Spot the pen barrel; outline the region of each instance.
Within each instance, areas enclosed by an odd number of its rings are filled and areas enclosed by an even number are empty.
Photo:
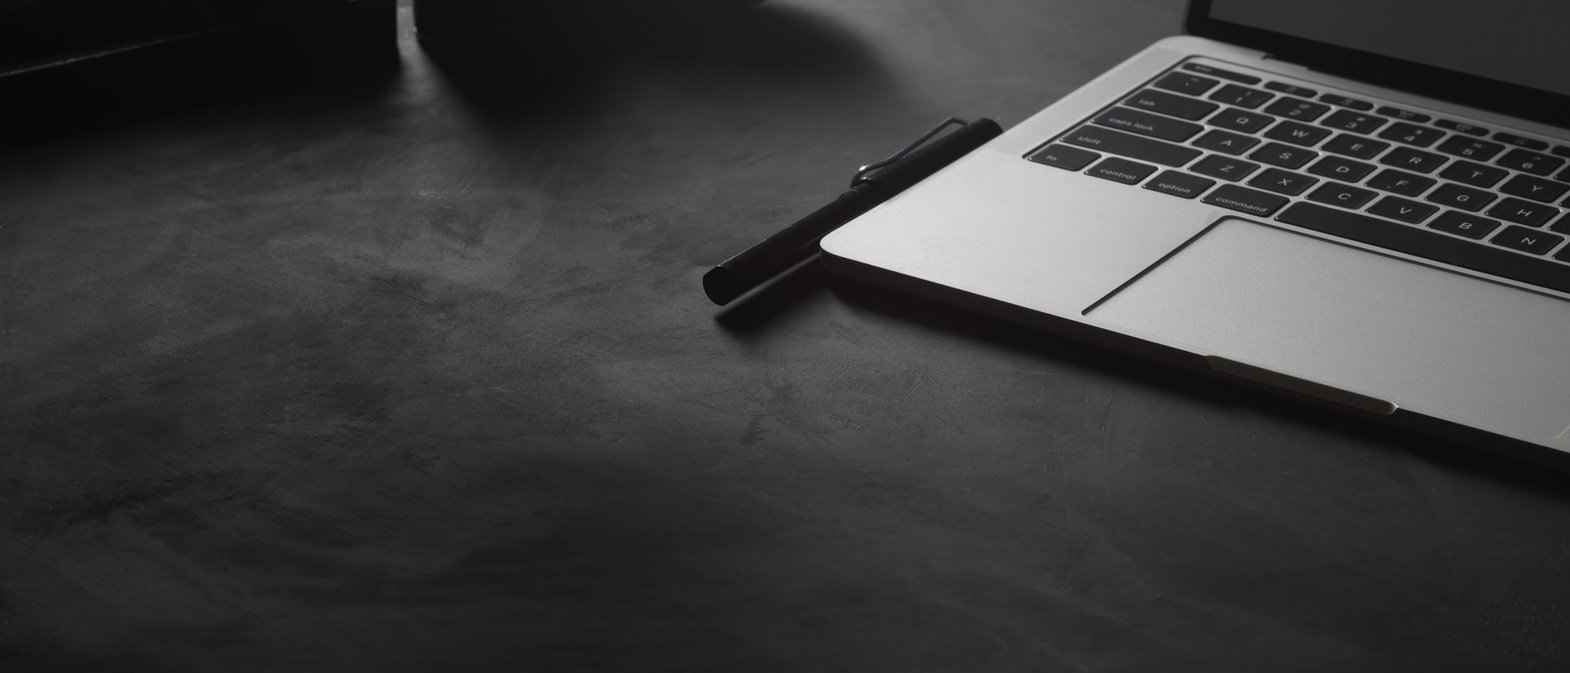
[[[782,270],[800,262],[814,253],[821,238],[839,225],[864,213],[880,202],[881,188],[864,184],[842,194],[836,199],[755,245],[728,259],[706,273],[703,279],[704,292],[717,304],[723,305],[772,278]]]

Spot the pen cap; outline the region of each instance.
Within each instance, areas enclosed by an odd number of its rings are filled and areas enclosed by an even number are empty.
[[[905,156],[885,167],[873,172],[866,178],[887,196],[901,192],[1003,133],[1001,128],[994,120],[983,118],[971,122],[944,136],[915,149]]]

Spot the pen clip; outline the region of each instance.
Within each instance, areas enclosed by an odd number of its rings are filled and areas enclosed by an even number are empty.
[[[853,177],[851,183],[852,188],[873,182],[867,174],[885,167],[899,160],[926,143],[949,126],[953,125],[966,126],[969,122],[957,118],[951,117],[930,130],[912,143],[886,159],[870,164],[862,166]]]

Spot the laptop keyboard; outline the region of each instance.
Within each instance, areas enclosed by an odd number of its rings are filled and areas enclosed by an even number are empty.
[[[1570,167],[1570,147],[1365,100],[1186,62],[1081,125],[1028,155],[1033,162],[1204,203],[1546,288],[1570,294]]]

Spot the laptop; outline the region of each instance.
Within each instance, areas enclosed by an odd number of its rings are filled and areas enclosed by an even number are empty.
[[[1570,3],[1512,0],[1434,2],[1430,0],[1191,0],[1184,34],[1156,43],[923,182],[831,234],[822,241],[824,264],[839,274],[920,294],[1083,340],[1450,438],[1560,463],[1570,452],[1570,66],[1570,43],[1560,34],[1570,22]]]

